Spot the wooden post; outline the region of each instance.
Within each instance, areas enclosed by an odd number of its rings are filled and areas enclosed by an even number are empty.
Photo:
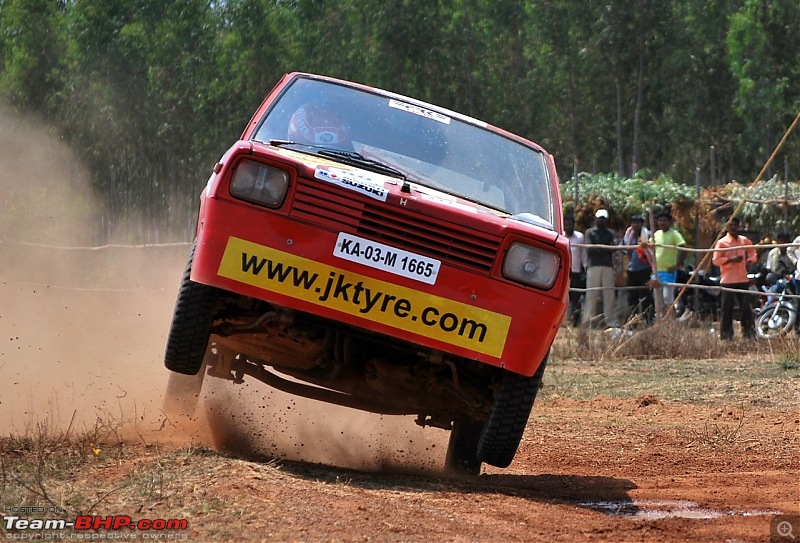
[[[699,223],[700,218],[697,205],[695,205],[695,218],[694,241],[694,248],[698,250],[699,246],[698,242],[700,230]],[[700,168],[696,166],[695,175],[696,201],[699,201],[701,193],[701,179]],[[698,302],[699,290],[695,288],[696,289],[692,289],[692,294],[693,308],[697,308],[699,304]],[[698,268],[697,258],[695,256],[695,269]]]
[[[789,183],[789,160],[788,155],[785,155],[784,160],[784,192],[783,213],[783,226],[781,230],[788,231],[788,211],[789,205],[788,201],[789,197],[788,191]]]
[[[711,186],[716,186],[717,182],[716,173],[716,168],[715,145],[711,145],[709,150],[710,154],[710,182]]]
[[[660,319],[663,315],[663,305],[664,307],[662,287],[660,285],[653,289],[654,301],[656,317]],[[649,211],[649,221],[651,234],[654,240],[657,225],[656,224],[654,213],[652,207]],[[655,255],[656,249],[657,248],[653,247],[652,254],[653,273],[657,277],[657,263]]]
[[[579,200],[579,180],[578,176],[579,170],[579,162],[577,158],[574,161],[573,173],[574,185],[574,197],[573,201],[574,205],[573,214],[577,216],[577,212]]]

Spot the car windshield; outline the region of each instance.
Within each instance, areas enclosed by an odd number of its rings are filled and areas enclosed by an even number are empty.
[[[411,183],[430,187],[513,214],[532,213],[551,223],[553,215],[551,187],[546,158],[542,152],[486,128],[478,121],[411,99],[388,93],[371,92],[337,83],[298,77],[285,90],[263,118],[253,138],[266,143],[282,140],[281,144],[292,142],[305,145],[307,149],[332,148],[353,152],[401,171]]]

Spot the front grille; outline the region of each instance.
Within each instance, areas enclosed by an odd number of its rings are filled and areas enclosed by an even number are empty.
[[[431,218],[400,207],[389,206],[350,194],[344,194],[337,187],[323,183],[313,183],[301,178],[297,187],[291,213],[291,218],[334,231],[342,231],[434,258],[453,266],[488,275],[491,269],[501,241],[500,237]]]

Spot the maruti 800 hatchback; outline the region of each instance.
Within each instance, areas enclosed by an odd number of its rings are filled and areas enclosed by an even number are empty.
[[[562,234],[561,202],[553,158],[539,145],[465,115],[383,90],[312,74],[296,73],[285,75],[259,108],[240,137],[218,162],[202,194],[194,243],[180,289],[166,347],[165,366],[179,374],[208,376],[241,382],[246,376],[299,396],[382,414],[417,415],[416,423],[451,430],[445,466],[456,473],[479,473],[482,463],[507,468],[515,455],[542,380],[550,348],[565,313],[569,273],[568,241]],[[179,387],[169,386],[168,395],[180,395]]]

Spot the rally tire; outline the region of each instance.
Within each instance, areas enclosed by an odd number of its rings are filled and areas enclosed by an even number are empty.
[[[484,426],[483,422],[465,418],[455,420],[450,434],[445,462],[446,471],[455,475],[479,475],[482,463],[477,457],[477,450]]]
[[[545,358],[533,376],[527,377],[508,371],[504,371],[499,393],[491,412],[478,445],[477,458],[481,461],[493,466],[504,468],[508,467],[512,461],[518,448],[536,397],[541,385],[547,359]]]
[[[210,337],[210,330],[217,299],[217,290],[212,287],[195,282],[190,279],[192,263],[196,245],[196,240],[192,247],[181,284],[168,337],[165,355],[165,367],[171,371],[187,375],[196,375],[201,368]]]

